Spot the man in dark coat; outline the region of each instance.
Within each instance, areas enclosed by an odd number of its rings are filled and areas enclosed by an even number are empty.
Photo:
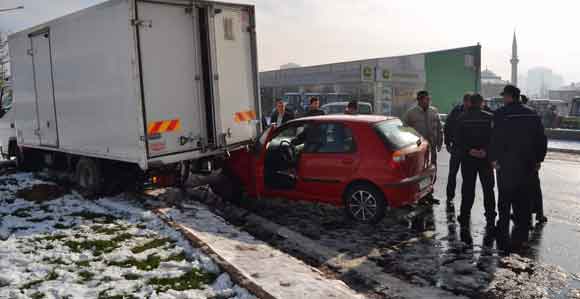
[[[512,85],[507,85],[502,92],[505,105],[495,112],[492,139],[490,150],[490,160],[497,171],[499,192],[498,208],[499,216],[497,231],[498,248],[505,250],[506,252],[519,247],[529,239],[529,230],[530,206],[534,196],[533,191],[535,173],[539,170],[547,151],[547,140],[541,120],[535,111],[520,102],[520,90]],[[514,213],[515,226],[510,240],[509,230],[510,222],[510,211],[513,207]]]
[[[457,120],[464,110],[470,99],[471,93],[466,93],[463,98],[463,103],[455,106],[447,117],[444,128],[444,141],[447,150],[450,154],[449,169],[446,194],[447,192],[447,202],[451,204],[455,196],[456,184],[456,179],[460,166],[460,159],[455,150],[455,135],[457,127]]]
[[[293,113],[287,110],[285,102],[281,99],[276,99],[276,109],[272,114],[270,119],[270,123],[272,124],[276,124],[277,127],[279,127],[285,123],[293,119],[294,119],[294,117]]]
[[[465,111],[457,120],[457,127],[455,137],[456,154],[461,160],[461,171],[463,180],[462,185],[462,195],[459,222],[463,228],[468,228],[470,223],[471,210],[475,199],[475,192],[476,180],[478,176],[481,183],[484,195],[485,216],[487,221],[486,229],[490,230],[494,228],[495,224],[496,211],[494,187],[495,183],[493,170],[488,159],[488,155],[493,125],[493,114],[482,110],[483,97],[478,94],[472,94],[470,98],[469,102],[465,104]]]
[[[535,214],[535,219],[538,225],[544,224],[549,220],[545,217],[543,209],[543,196],[541,188],[541,184],[539,176],[539,171],[536,171],[534,180],[533,185],[533,190],[534,194],[533,201],[531,205],[531,212]],[[526,95],[521,95],[521,100],[523,104],[528,104],[529,99]],[[532,220],[530,217],[529,223],[532,224]],[[529,107],[533,109],[530,105]]]
[[[305,114],[306,117],[310,116],[314,116],[325,115],[325,113],[324,111],[320,109],[320,101],[318,98],[314,97],[312,97],[311,99],[310,97],[310,102],[308,111]]]

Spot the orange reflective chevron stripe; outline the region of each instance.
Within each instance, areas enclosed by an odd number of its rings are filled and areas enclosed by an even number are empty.
[[[236,112],[234,115],[234,121],[237,123],[250,121],[256,119],[256,113],[252,110],[248,110],[250,111]]]
[[[163,123],[164,122],[155,122],[150,124],[148,130],[148,134],[154,134],[158,133]]]
[[[169,123],[169,124],[166,129],[167,132],[169,132],[173,131],[177,129],[179,125],[179,120],[171,120]]]
[[[148,134],[151,135],[160,133],[173,132],[179,130],[181,127],[180,120],[178,119],[175,119],[171,120],[157,121],[149,123],[148,128]]]

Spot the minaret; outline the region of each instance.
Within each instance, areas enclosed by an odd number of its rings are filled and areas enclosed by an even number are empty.
[[[517,47],[516,34],[514,30],[512,49],[512,57],[510,61],[511,63],[511,84],[518,86],[517,85],[518,70],[517,66],[519,61],[517,51]]]

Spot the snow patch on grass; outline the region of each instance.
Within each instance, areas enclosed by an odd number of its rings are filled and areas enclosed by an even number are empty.
[[[190,244],[181,234],[170,227],[139,203],[120,196],[89,201],[73,191],[62,195],[51,191],[44,199],[41,192],[46,186],[38,189],[34,186],[52,184],[35,178],[30,172],[0,177],[0,270],[0,298],[205,298],[212,297],[244,299],[255,298],[244,289],[233,284],[228,274],[222,272],[212,259]],[[32,200],[18,197],[33,196]]]

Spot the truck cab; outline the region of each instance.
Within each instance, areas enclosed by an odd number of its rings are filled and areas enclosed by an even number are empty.
[[[16,138],[14,126],[14,114],[12,109],[13,95],[12,88],[10,84],[5,84],[0,90],[0,154],[4,160],[10,157],[12,152],[11,143],[15,142]]]

